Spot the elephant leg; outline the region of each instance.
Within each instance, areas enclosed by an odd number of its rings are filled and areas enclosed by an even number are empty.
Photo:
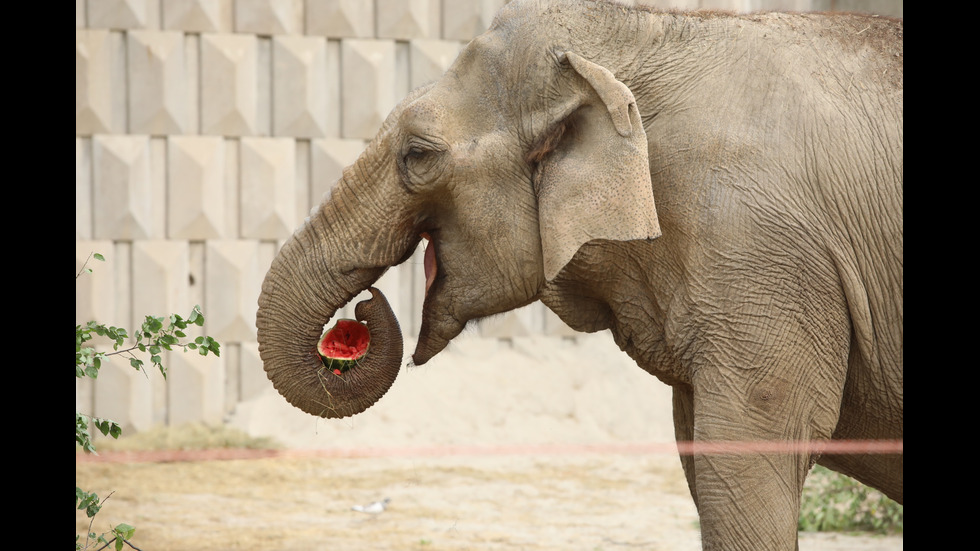
[[[678,385],[673,387],[673,417],[676,442],[691,442],[694,437],[694,409],[693,393],[690,387]],[[680,460],[694,503],[698,504],[695,475],[694,458],[691,454],[681,453]]]
[[[701,369],[693,387],[694,442],[730,444],[722,451],[715,449],[693,455],[694,493],[700,517],[704,550],[758,549],[791,550],[797,546],[797,528],[802,487],[812,464],[812,453],[804,447],[764,452],[751,444],[774,441],[783,444],[829,438],[836,422],[841,383],[833,374],[837,371],[830,364],[804,354],[802,363],[784,360],[771,369],[736,370],[728,369]]]
[[[710,366],[701,363],[692,382],[693,436],[694,443],[733,443],[722,451],[711,450],[693,455],[694,491],[700,517],[704,550],[762,549],[791,550],[797,547],[797,528],[802,488],[815,456],[802,445],[776,451],[753,448],[752,443],[777,442],[781,445],[830,438],[837,423],[846,370],[846,336],[835,346],[820,346],[808,341],[809,336],[776,330],[783,348],[750,346],[743,349],[751,354],[738,361],[729,349],[729,360]],[[689,399],[681,393],[681,404]]]
[[[731,455],[711,454],[695,455],[693,459],[696,481],[698,507],[704,551],[723,550],[791,550],[797,547],[797,529],[803,473],[809,468],[809,458],[787,454],[749,454],[740,453]]]
[[[695,455],[681,452],[680,459],[694,501],[699,511],[704,550],[717,549],[795,549],[799,497],[802,487],[802,469],[808,469],[808,458],[802,461],[789,455]],[[675,435],[677,442],[692,442],[695,438],[694,393],[690,387],[676,385],[673,389],[673,404]],[[703,422],[699,426],[698,441],[730,441],[744,439],[744,434],[706,427]]]

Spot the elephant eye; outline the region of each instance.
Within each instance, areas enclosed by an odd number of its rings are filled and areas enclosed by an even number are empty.
[[[403,154],[403,160],[407,161],[420,159],[430,153],[443,149],[436,141],[418,136],[413,136],[408,139],[404,145]]]
[[[404,168],[409,173],[422,171],[426,170],[425,166],[429,156],[432,151],[424,147],[417,145],[410,145],[404,152],[401,160]]]
[[[417,160],[424,156],[428,151],[417,146],[410,146],[406,152],[404,158],[406,163]]]
[[[430,181],[434,180],[438,174],[441,164],[438,160],[444,157],[438,154],[442,151],[437,144],[418,138],[413,138],[407,142],[403,150],[399,163],[408,184],[412,187],[419,187]]]

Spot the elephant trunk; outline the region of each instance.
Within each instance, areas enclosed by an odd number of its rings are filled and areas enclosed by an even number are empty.
[[[312,415],[331,418],[347,417],[364,411],[382,397],[396,378],[402,359],[402,335],[396,318],[384,296],[377,289],[371,288],[372,298],[357,305],[354,313],[358,320],[366,323],[370,333],[368,353],[352,368],[340,374],[327,369],[321,361],[316,348],[324,326],[338,309],[382,275],[386,267],[357,267],[350,264],[350,253],[336,243],[350,235],[340,215],[342,200],[336,197],[326,203],[285,243],[273,262],[262,286],[256,319],[259,352],[268,376],[279,393],[294,406]]]

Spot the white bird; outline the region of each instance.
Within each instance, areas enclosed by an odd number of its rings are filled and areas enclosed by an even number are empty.
[[[378,514],[384,511],[390,501],[390,498],[384,498],[383,500],[374,502],[367,505],[356,505],[352,506],[352,510],[371,514]]]

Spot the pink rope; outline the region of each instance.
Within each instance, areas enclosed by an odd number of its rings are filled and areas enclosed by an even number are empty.
[[[608,444],[534,444],[407,447],[388,447],[380,448],[283,450],[227,448],[196,450],[114,451],[95,454],[76,453],[76,463],[105,462],[117,463],[195,461],[311,457],[336,458],[398,457],[415,457],[517,455],[631,454],[636,455],[658,454],[705,455],[758,454],[794,454],[803,453],[826,454],[903,454],[903,440],[815,440],[811,441],[698,441]]]

